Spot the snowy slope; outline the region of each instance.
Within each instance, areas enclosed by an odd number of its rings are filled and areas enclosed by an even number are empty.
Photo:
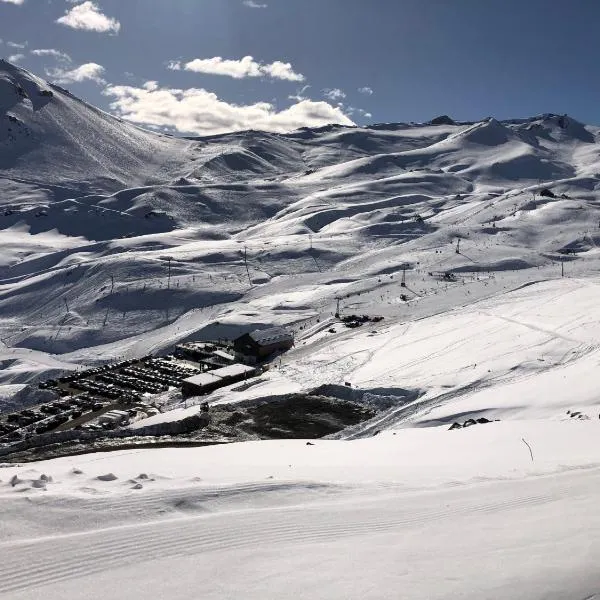
[[[0,60],[0,177],[14,184],[43,187],[51,199],[60,200],[89,191],[117,190],[129,185],[161,180],[185,161],[190,143],[148,132],[113,117],[81,101],[63,89],[49,84],[29,72]]]
[[[519,424],[497,423],[456,432],[443,429],[409,430],[354,442],[317,441],[310,447],[303,441],[253,442],[197,449],[115,452],[61,459],[4,469],[0,493],[0,549],[6,557],[0,568],[0,597],[13,599],[78,597],[83,589],[88,598],[143,598],[156,594],[162,598],[278,598],[368,599],[408,597],[416,599],[449,598],[593,598],[600,588],[596,563],[600,525],[596,508],[599,479],[597,422],[533,423],[525,421]],[[521,438],[525,435],[534,453],[534,462]]]
[[[310,390],[374,404],[382,409],[374,419],[324,440],[261,442],[204,448],[111,452],[0,468],[0,570],[0,598],[11,598],[120,597],[209,598],[594,598],[599,594],[598,435],[600,404],[595,375],[600,359],[600,162],[599,129],[559,115],[438,125],[387,123],[361,128],[330,126],[276,135],[253,131],[184,140],[147,132],[105,114],[25,71],[3,61],[0,74],[0,409],[34,400],[25,384],[85,365],[166,350],[181,340],[233,337],[252,327],[283,323],[295,332],[295,346],[253,384],[214,392],[207,400],[220,404]],[[382,321],[347,330],[334,316],[339,301],[342,314],[382,315]],[[449,424],[484,417],[493,422],[449,431]],[[152,420],[170,420],[197,408],[176,409]]]
[[[2,179],[6,209],[0,216],[0,301],[2,338],[8,359],[16,347],[52,354],[70,353],[66,361],[116,356],[169,347],[176,340],[218,334],[231,335],[251,325],[298,322],[332,312],[336,296],[369,292],[370,310],[404,320],[397,280],[404,262],[420,272],[413,292],[425,302],[436,281],[427,274],[444,270],[489,272],[523,281],[555,276],[558,251],[578,251],[576,265],[594,265],[599,212],[596,204],[599,166],[596,129],[553,114],[501,123],[495,120],[453,125],[383,124],[361,129],[335,126],[277,135],[253,131],[184,140],[148,133],[101,112],[18,68],[2,63],[4,119],[15,118],[35,134],[13,142],[7,138]],[[167,257],[172,258],[172,286],[166,287]],[[21,383],[27,376],[4,376],[5,383]],[[452,252],[458,238],[462,238],[464,253]],[[551,188],[558,198],[540,196],[543,188]],[[385,283],[387,296],[377,291]]]

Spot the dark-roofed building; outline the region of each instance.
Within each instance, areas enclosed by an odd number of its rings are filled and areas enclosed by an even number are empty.
[[[267,358],[276,352],[289,350],[294,344],[293,335],[281,327],[273,327],[268,329],[256,330],[242,335],[234,340],[234,349],[237,355],[247,361],[252,360],[258,361]]]

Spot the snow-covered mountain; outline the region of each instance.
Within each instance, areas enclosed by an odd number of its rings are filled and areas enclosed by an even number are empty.
[[[588,261],[593,256],[598,238],[599,131],[565,116],[551,115],[501,122],[491,118],[479,123],[456,123],[447,117],[423,124],[383,123],[364,128],[335,126],[299,130],[285,135],[251,131],[186,140],[146,131],[104,113],[16,66],[0,63],[0,179],[3,212],[0,216],[0,305],[3,351],[11,366],[3,371],[3,383],[21,383],[47,370],[48,357],[65,365],[168,347],[178,340],[211,334],[233,335],[243,326],[276,323],[289,324],[331,313],[336,298],[359,291],[371,300],[370,310],[405,319],[406,306],[388,304],[388,296],[398,297],[394,275],[406,264],[420,272],[411,285],[413,312],[429,302],[427,289],[438,284],[427,272],[445,270],[502,274],[517,268],[526,278],[538,278],[538,268],[552,269],[559,252],[571,251]],[[172,265],[172,283],[166,281],[169,258]],[[463,242],[461,254],[454,251],[458,238]]]
[[[251,131],[201,138],[180,139],[146,131],[104,113],[22,69],[4,62],[0,63],[0,183],[2,187],[0,297],[3,350],[12,366],[4,370],[3,383],[21,383],[46,370],[49,359],[65,364],[168,347],[177,340],[218,333],[232,336],[243,326],[277,323],[291,324],[330,314],[336,298],[361,292],[365,309],[405,319],[408,306],[390,304],[389,297],[399,297],[398,276],[403,264],[410,266],[412,312],[429,303],[428,289],[438,285],[431,271],[477,272],[503,275],[518,270],[524,280],[540,278],[539,269],[556,273],[557,256],[578,257],[572,268],[592,261],[600,231],[597,198],[600,187],[599,129],[581,124],[568,116],[546,115],[521,120],[460,123],[444,118],[421,124],[379,124],[364,128],[335,126],[299,130],[285,135]],[[172,267],[172,282],[166,282],[168,261]],[[23,352],[32,357],[23,365]]]
[[[503,122],[456,123],[446,118],[423,124],[382,123],[366,128],[330,126],[278,135],[253,131],[182,140],[143,130],[104,113],[26,71],[2,61],[0,65],[0,180],[4,213],[0,215],[2,339],[9,356],[27,351],[54,357],[68,352],[67,363],[164,347],[206,331],[236,332],[241,324],[291,323],[329,311],[336,298],[359,288],[376,295],[383,281],[407,262],[413,269],[493,272],[516,268],[529,273],[554,262],[559,251],[593,252],[598,236],[596,200],[600,181],[599,131],[566,116],[550,115]],[[4,383],[22,382],[39,369],[5,370]],[[167,257],[172,258],[173,284],[166,289]],[[462,238],[464,254],[453,252],[458,238]],[[374,305],[373,310],[387,313],[387,306]]]
[[[189,142],[148,132],[107,114],[83,102],[61,87],[53,85],[22,69],[0,59],[0,174],[4,191],[8,181],[11,185],[7,191],[20,196],[33,195],[32,201],[57,201],[89,193],[118,191],[124,187],[164,181],[186,161]],[[5,191],[2,195],[2,205],[13,200]]]
[[[207,397],[212,405],[312,390],[379,406],[377,417],[323,440],[255,442],[207,448],[122,451],[6,467],[0,475],[0,549],[8,558],[0,568],[0,593],[20,598],[76,596],[85,584],[88,597],[198,597],[202,597],[397,598],[596,598],[598,591],[598,409],[595,369],[600,360],[600,129],[562,115],[546,114],[525,119],[458,123],[445,116],[428,123],[383,123],[361,128],[334,125],[277,135],[256,130],[187,140],[145,131],[102,112],[15,66],[0,62],[0,403],[28,402],[28,383],[64,370],[167,349],[179,341],[231,337],[253,327],[283,323],[295,332],[295,347],[251,385],[223,388]],[[385,319],[351,330],[334,317],[338,307],[343,314],[380,315]],[[451,423],[479,417],[492,423],[448,432]]]

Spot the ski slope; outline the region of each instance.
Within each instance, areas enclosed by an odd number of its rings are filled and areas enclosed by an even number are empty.
[[[527,599],[592,597],[600,588],[597,566],[599,522],[595,508],[600,474],[596,421],[534,422],[485,424],[462,431],[448,431],[444,428],[410,429],[357,441],[301,441],[254,442],[196,449],[114,452],[68,458],[3,469],[1,489],[3,563],[0,569],[0,598],[75,597],[85,588],[86,598],[146,597],[150,594],[171,598],[287,597],[314,598],[494,598],[518,595]],[[521,437],[524,433],[534,452],[533,462]]]

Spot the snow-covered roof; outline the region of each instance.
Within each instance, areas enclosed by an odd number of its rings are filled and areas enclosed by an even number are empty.
[[[130,416],[127,412],[119,410],[112,410],[104,414],[99,417],[98,420],[100,423],[107,422],[118,422],[128,418]]]
[[[233,361],[236,360],[234,356],[222,350],[217,350],[213,352],[214,355],[220,357],[229,361]]]
[[[132,429],[138,429],[149,426],[165,423],[177,422],[198,414],[200,407],[196,405],[188,408],[179,408],[147,417],[133,423],[129,427]]]
[[[231,365],[214,370],[207,373],[202,373],[191,377],[184,380],[184,383],[199,386],[205,386],[217,383],[222,383],[224,378],[228,378],[235,377],[256,372],[254,368],[243,364],[236,363],[236,364]]]
[[[212,373],[202,373],[191,377],[184,380],[184,383],[201,387],[212,385],[216,383],[220,383],[223,379],[215,375]]]
[[[210,343],[204,342],[186,342],[184,343],[178,344],[178,348],[193,350],[203,351],[208,350],[214,346]]]
[[[254,373],[256,371],[253,367],[237,363],[232,365],[231,365],[211,371],[211,374],[221,378],[224,378],[240,376],[246,374]]]
[[[116,416],[127,417],[129,416],[128,412],[121,410],[116,409],[112,410],[108,413],[107,414],[115,415]]]
[[[256,343],[264,345],[284,341],[293,341],[293,336],[282,327],[274,327],[266,329],[251,331],[249,335]]]

